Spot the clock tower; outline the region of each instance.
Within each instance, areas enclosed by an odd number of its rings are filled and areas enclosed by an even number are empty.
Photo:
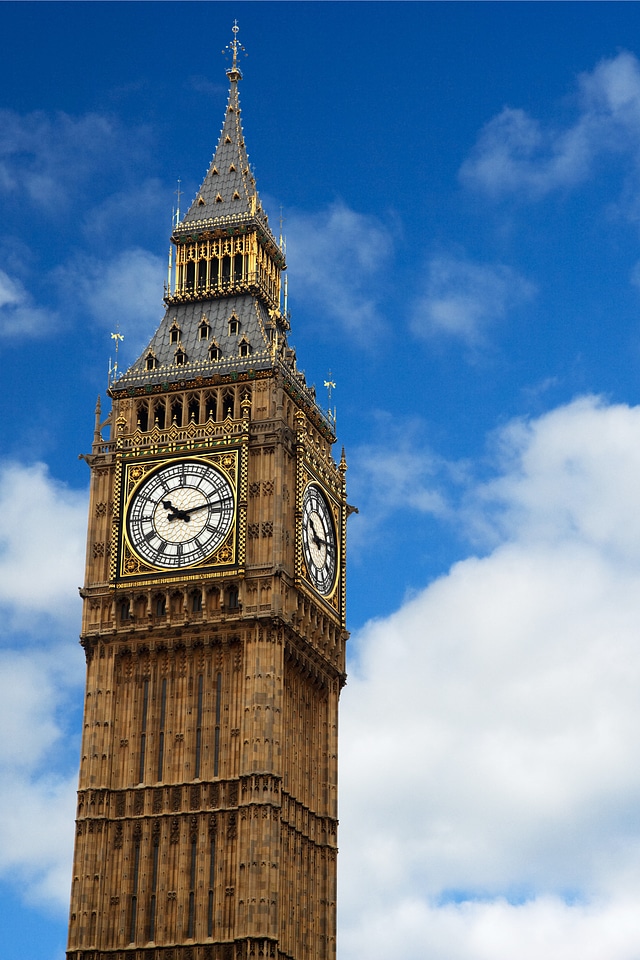
[[[187,213],[174,224],[163,320],[139,359],[110,385],[111,413],[104,424],[98,407],[90,464],[91,489],[81,643],[86,653],[87,675],[67,960],[333,960],[336,954],[337,704],[345,676],[345,460],[333,461],[334,423],[319,407],[288,342],[289,318],[281,308],[282,249],[274,239],[249,165],[240,118],[237,30],[234,26],[229,97],[222,130],[210,168]]]

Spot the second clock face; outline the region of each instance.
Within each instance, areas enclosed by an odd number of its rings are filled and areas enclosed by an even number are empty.
[[[330,509],[327,501],[319,486],[313,483],[307,486],[303,499],[302,536],[304,557],[310,581],[318,592],[324,596],[330,594],[334,586],[337,566],[337,557],[336,538]]]
[[[202,562],[223,542],[231,527],[234,516],[234,496],[232,486],[222,472],[207,462],[185,460],[165,465],[148,475],[132,496],[127,512],[127,530],[131,545],[140,558],[154,566],[166,568],[179,568]]]

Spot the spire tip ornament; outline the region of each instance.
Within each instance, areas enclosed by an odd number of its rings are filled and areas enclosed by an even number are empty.
[[[222,52],[226,56],[231,55],[232,60],[231,67],[225,72],[231,81],[236,81],[242,79],[242,73],[238,65],[238,59],[239,53],[243,53],[246,57],[246,51],[243,45],[239,42],[238,38],[239,28],[237,20],[235,20],[232,29],[233,37],[230,43],[226,45]]]

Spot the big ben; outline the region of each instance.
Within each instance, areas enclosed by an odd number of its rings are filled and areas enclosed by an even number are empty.
[[[187,213],[174,224],[165,297],[166,311],[146,350],[110,387],[111,412],[105,425],[98,407],[91,455],[91,488],[81,642],[86,653],[87,671],[67,960],[246,960],[255,956],[286,960],[333,960],[336,950],[337,748],[338,699],[345,680],[345,595],[346,461],[334,461],[335,423],[319,407],[289,344],[289,318],[282,305],[281,279],[286,263],[261,204],[249,163],[240,119],[238,37],[234,27],[226,114],[213,161]]]

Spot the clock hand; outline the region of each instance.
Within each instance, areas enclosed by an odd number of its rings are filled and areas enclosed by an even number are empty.
[[[313,533],[313,537],[316,547],[322,545],[326,546],[326,541],[319,537],[312,519],[310,518],[309,522]]]
[[[160,502],[166,511],[168,511],[167,515],[167,519],[169,522],[178,519],[188,522],[191,519],[188,513],[179,509],[180,508],[174,506],[170,500],[164,500]]]
[[[174,506],[170,500],[161,501],[163,507],[168,511],[167,520],[170,522],[177,519],[181,520],[185,522],[189,522],[191,518],[191,513],[204,509],[208,509],[210,505],[206,503],[183,510]]]

